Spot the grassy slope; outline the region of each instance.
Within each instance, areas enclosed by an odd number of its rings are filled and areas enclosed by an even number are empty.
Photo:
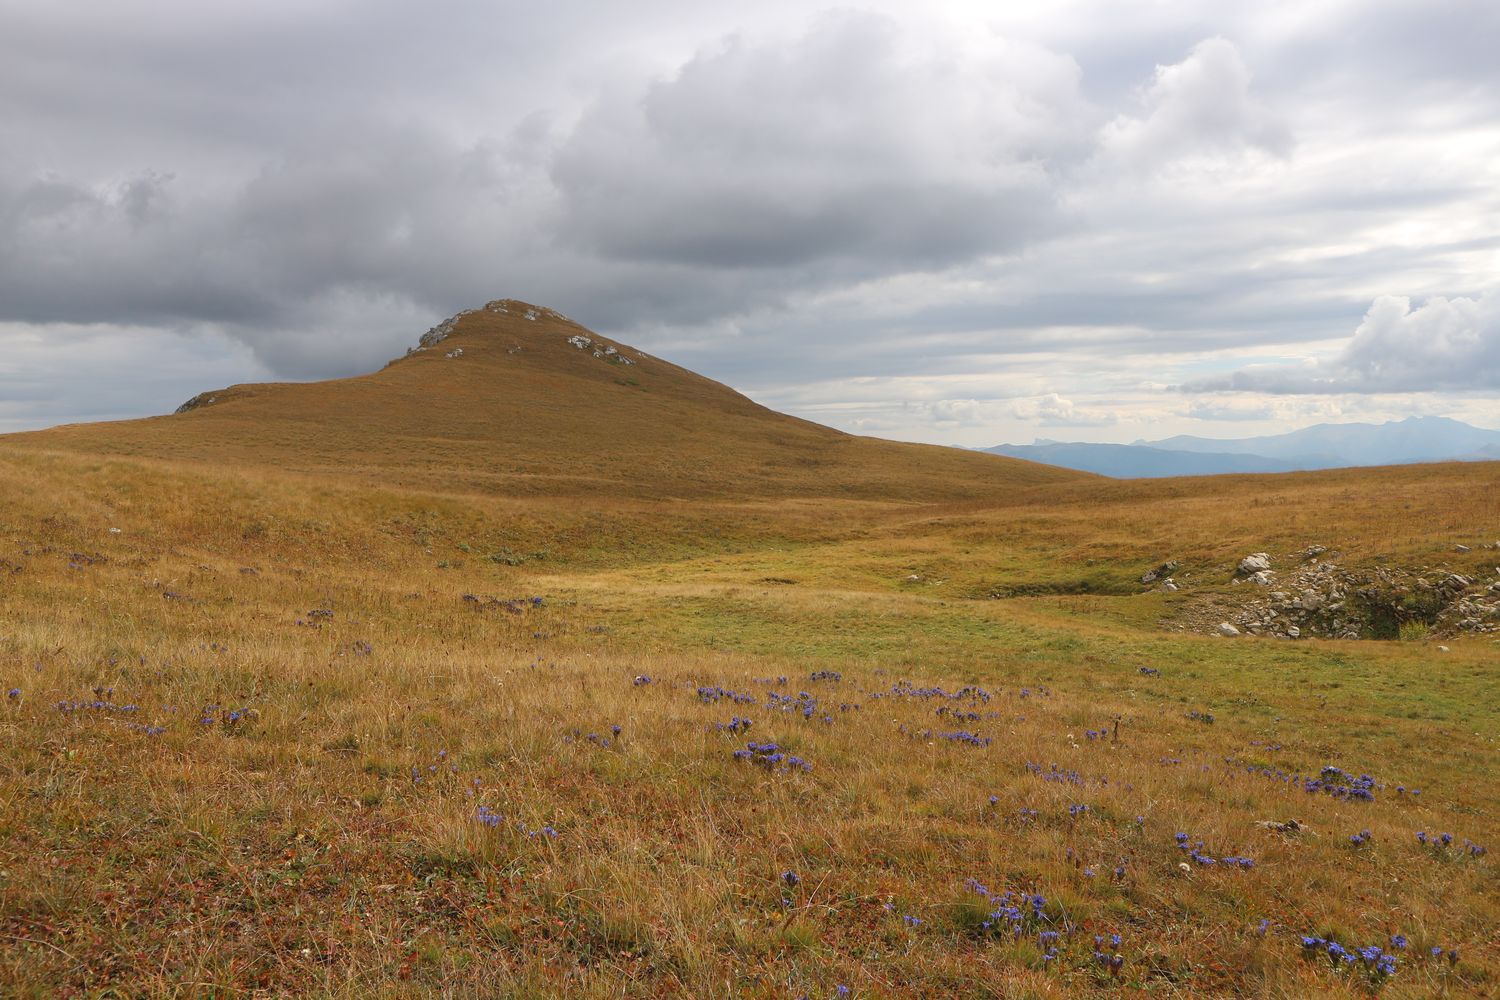
[[[394,438],[346,478],[325,458],[285,472],[255,458],[301,423],[244,444],[242,465],[86,453],[195,448],[182,426],[225,441],[248,413],[224,402],[182,419],[72,430],[0,445],[0,687],[21,689],[0,710],[0,994],[312,992],[331,995],[830,996],[841,982],[859,996],[1066,996],[1144,991],[1167,996],[1486,996],[1500,987],[1500,889],[1491,858],[1463,855],[1461,841],[1497,842],[1497,704],[1494,643],[1468,639],[1443,656],[1427,643],[1232,642],[1163,633],[1155,624],[1181,595],[1127,595],[1126,581],[1168,556],[1213,580],[1245,549],[1334,544],[1358,560],[1480,560],[1451,554],[1452,541],[1487,538],[1500,465],[1468,465],[1278,477],[1005,489],[983,503],[930,486],[932,503],[868,492],[900,485],[894,461],[846,497],[806,495],[803,473],[773,474],[765,498],[725,472],[703,472],[696,497],[654,501],[649,478],[616,495],[549,479],[538,499],[467,464],[448,483],[405,466]],[[1411,940],[1389,983],[1301,957],[1300,933],[1334,934],[1349,946]],[[1338,801],[1244,770],[1250,764],[1307,775],[1331,763],[1381,780],[1375,803]],[[967,879],[1048,899],[1020,936],[987,934]],[[731,757],[750,738],[775,739],[814,764],[811,773],[770,774]],[[1249,871],[1181,864],[1175,832],[1257,862]],[[901,679],[948,690],[979,684],[989,697],[877,696]],[[1114,978],[1093,958],[1095,935],[1117,933],[1124,964]],[[767,703],[806,690],[819,703],[810,720]],[[750,694],[755,703],[701,702],[700,684]],[[1414,830],[1455,833],[1454,849],[1421,849]],[[1295,817],[1311,832],[1283,838],[1255,824]],[[511,610],[463,597],[546,597]],[[1026,764],[1077,772],[1077,781],[1042,781]],[[1057,959],[1043,961],[1038,933],[1059,930]],[[714,729],[737,715],[755,720],[748,737]],[[1047,596],[975,601],[975,594],[1030,590]],[[479,804],[507,816],[494,829],[475,819]],[[992,739],[984,746],[941,738],[960,729]],[[1432,947],[1458,950],[1457,962],[1416,956]],[[329,455],[354,454],[352,423]],[[606,463],[600,474],[631,482],[630,467]],[[382,374],[438,364],[426,354]],[[59,711],[71,700],[116,706]]]
[[[1018,487],[1089,479],[1084,474],[960,450],[855,437],[769,410],[717,383],[627,347],[622,350],[635,364],[610,363],[568,343],[569,336],[587,335],[598,345],[615,346],[548,310],[527,321],[525,304],[509,302],[505,313],[482,310],[463,316],[449,339],[366,376],[320,383],[238,386],[215,394],[218,401],[185,414],[125,422],[70,426],[6,439],[13,446],[287,468],[436,489],[515,495],[687,497],[835,497],[910,502],[999,496]]]

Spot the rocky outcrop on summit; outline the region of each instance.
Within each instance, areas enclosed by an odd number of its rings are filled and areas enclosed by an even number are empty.
[[[218,402],[218,391],[201,393],[193,397],[174,410],[174,414],[182,414]]]
[[[523,321],[536,322],[541,320],[560,321],[580,331],[566,337],[566,343],[599,359],[615,365],[632,366],[645,359],[643,355],[632,357],[619,347],[590,332],[555,310],[512,299],[499,299],[487,303],[481,308],[461,311],[437,324],[420,337],[418,345],[407,350],[405,357],[410,357],[437,347],[454,334],[465,318],[483,313],[513,317]],[[459,359],[465,356],[464,348],[455,348],[442,354],[447,360]],[[520,353],[523,349],[518,343],[507,348],[507,354]]]
[[[408,350],[408,355],[437,346],[452,334],[461,320],[468,316],[486,312],[502,315],[513,315],[527,321],[536,321],[544,317],[572,323],[570,319],[557,311],[512,299],[500,299],[490,301],[480,308],[463,310],[435,325],[421,336],[417,346]]]

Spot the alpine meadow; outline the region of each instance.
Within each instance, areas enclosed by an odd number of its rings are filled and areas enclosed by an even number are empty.
[[[1488,848],[1500,835],[1494,577],[1498,463],[1120,482],[991,455],[854,437],[770,411],[710,380],[588,331],[547,308],[505,299],[454,317],[381,371],[352,379],[207,391],[171,417],[69,426],[0,438],[0,678],[8,692],[0,709],[0,980],[7,995],[632,996],[1484,996],[1500,990],[1500,887]],[[1301,590],[1249,607],[1285,584],[1241,582],[1257,572],[1344,587],[1335,632]]]
[[[1500,58],[1500,0],[756,0],[433,0],[0,0],[0,1000],[1500,1000]]]

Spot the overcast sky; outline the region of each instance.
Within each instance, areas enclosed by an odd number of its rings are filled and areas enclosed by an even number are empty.
[[[768,405],[854,432],[955,444],[1264,434],[1317,422],[1441,414],[1500,428],[1500,4],[1493,0],[1095,3],[883,2],[820,9],[803,1],[597,3],[116,0],[106,3],[0,0],[0,430],[166,412],[194,393],[234,382],[350,375],[378,368],[444,316],[498,297],[524,298],[734,386]]]

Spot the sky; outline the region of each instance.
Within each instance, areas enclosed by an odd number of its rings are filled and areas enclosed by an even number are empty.
[[[194,393],[238,382],[342,377],[377,369],[445,316],[505,296],[549,306],[596,330],[724,382],[767,405],[855,433],[968,446],[1047,439],[1129,442],[1180,433],[1239,438],[1324,422],[1443,415],[1500,428],[1500,16],[1494,0],[1205,0],[1201,2],[880,2],[820,8],[803,0],[587,2],[275,0],[219,4],[173,0],[49,3],[0,0],[0,431],[169,412]]]

